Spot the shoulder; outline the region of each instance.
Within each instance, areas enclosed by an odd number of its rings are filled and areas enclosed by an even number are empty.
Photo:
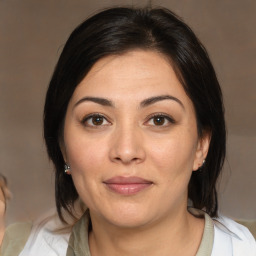
[[[48,255],[46,256],[66,255],[66,252],[71,229],[66,227],[66,225],[63,225],[56,214],[47,213],[34,222],[33,225],[30,223],[20,223],[14,224],[8,227],[5,233],[4,239],[1,247],[1,251],[0,256],[43,256]]]
[[[229,218],[222,216],[218,218],[214,219],[214,236],[213,255],[232,255],[236,256],[243,255],[252,256],[256,256],[256,243],[254,237],[246,227],[236,222]]]
[[[254,220],[248,220],[250,221],[246,220],[237,220],[235,221],[247,227],[254,237],[256,240],[256,221]]]
[[[9,226],[8,227],[5,232],[4,238],[1,247],[1,251],[0,255],[3,256],[14,256],[19,255],[20,251],[21,252],[25,245],[31,231],[32,225],[32,223],[25,222],[23,223],[16,223]]]
[[[23,250],[22,251],[19,256],[32,256],[36,255],[39,256],[43,256],[48,255],[46,256],[66,255],[66,251],[68,246],[68,242],[70,234],[70,230],[66,228],[66,226],[61,222],[56,214],[44,216],[34,223],[28,239]]]

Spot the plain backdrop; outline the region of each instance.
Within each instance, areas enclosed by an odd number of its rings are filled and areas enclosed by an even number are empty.
[[[50,78],[63,46],[72,30],[87,17],[104,7],[128,4],[136,6],[143,6],[147,4],[157,5],[168,7],[182,17],[192,28],[207,48],[222,86],[225,102],[228,133],[228,148],[227,159],[219,188],[220,209],[222,213],[235,218],[252,219],[256,217],[256,88],[256,0],[227,0],[223,1],[209,0],[164,0],[160,1],[96,0],[46,0],[42,1],[28,0],[0,0],[0,170],[8,179],[13,196],[7,211],[7,223],[24,220],[31,220],[50,208],[54,206],[54,179],[53,168],[46,155],[44,143],[42,137],[42,114],[45,95]]]

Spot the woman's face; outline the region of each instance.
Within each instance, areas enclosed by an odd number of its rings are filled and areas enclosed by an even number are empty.
[[[79,195],[83,201],[88,207],[92,216],[115,225],[125,227],[134,227],[156,222],[166,217],[186,210],[187,202],[187,189],[192,171],[199,168],[208,151],[209,137],[198,138],[195,110],[191,101],[186,94],[171,65],[161,54],[150,51],[135,50],[120,56],[109,56],[98,61],[77,87],[69,103],[64,126],[64,142],[62,148],[65,161],[70,165],[72,178]]]

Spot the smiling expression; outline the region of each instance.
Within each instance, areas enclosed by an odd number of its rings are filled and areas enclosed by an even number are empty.
[[[90,210],[91,214],[116,226],[139,226],[154,222],[181,210],[186,210],[187,202],[187,188],[193,170],[197,170],[206,156],[209,141],[198,137],[196,117],[192,102],[186,94],[171,65],[162,54],[151,51],[134,50],[122,55],[105,57],[97,62],[77,87],[69,103],[65,119],[63,144],[61,148],[65,161],[71,166],[71,174],[76,188],[80,197]]]

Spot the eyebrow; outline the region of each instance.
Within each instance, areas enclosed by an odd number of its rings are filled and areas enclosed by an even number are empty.
[[[151,97],[142,101],[140,104],[140,107],[146,107],[160,101],[167,100],[172,100],[176,102],[184,109],[185,109],[185,108],[182,102],[177,98],[173,96],[169,95],[159,95],[161,96],[157,96]]]
[[[167,100],[172,100],[176,102],[184,109],[186,109],[185,108],[182,102],[177,98],[173,96],[169,95],[161,95],[159,96],[155,96],[148,98],[144,100],[140,103],[140,107],[143,108],[153,104],[160,101]],[[99,104],[103,106],[114,107],[114,105],[112,101],[108,99],[104,98],[96,97],[85,97],[81,99],[74,105],[74,108],[78,105],[84,102],[88,102],[86,101],[93,102]]]
[[[89,101],[92,102],[99,104],[103,106],[115,107],[114,106],[114,105],[112,101],[105,98],[93,97],[85,97],[81,99],[77,102],[76,103],[74,106],[75,107],[83,102]]]

